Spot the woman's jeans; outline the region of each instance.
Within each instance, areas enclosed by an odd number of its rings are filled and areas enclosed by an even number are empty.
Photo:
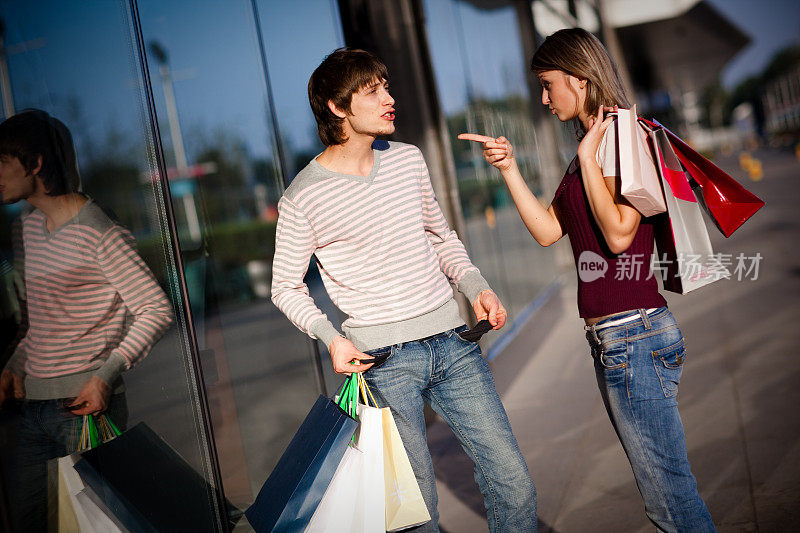
[[[364,377],[380,405],[390,407],[432,520],[413,531],[438,531],[437,495],[432,460],[427,446],[425,421],[423,412],[424,402],[429,403],[455,433],[463,448],[474,464],[474,476],[484,497],[490,531],[523,533],[537,530],[536,491],[497,392],[491,372],[477,344],[462,339],[457,332],[467,328],[463,327],[420,340],[403,343],[367,352],[372,355],[391,354],[384,363],[365,372]]]
[[[691,471],[687,455],[684,432],[677,405],[678,386],[686,356],[683,337],[671,312],[665,306],[648,315],[644,310],[631,311],[606,319],[587,329],[587,338],[591,347],[598,384],[606,409],[631,465],[640,492],[643,498],[647,515],[661,532],[700,532],[715,531],[709,512],[698,492],[696,480]],[[636,320],[620,325],[603,328],[603,324],[636,314]]]
[[[13,468],[13,480],[8,492],[11,503],[13,525],[15,533],[30,532],[43,532],[47,530],[48,508],[48,478],[47,461],[76,452],[79,446],[83,417],[74,415],[64,407],[66,400],[60,399],[52,400],[23,400],[20,426]],[[123,392],[110,395],[109,408],[105,412],[122,432],[126,428],[128,415],[126,398]]]

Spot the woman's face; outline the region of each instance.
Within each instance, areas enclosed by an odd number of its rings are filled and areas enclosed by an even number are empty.
[[[552,113],[556,115],[560,121],[564,122],[577,118],[581,119],[584,114],[584,104],[586,96],[586,81],[559,70],[543,71],[537,75],[543,89],[542,94],[542,104],[548,106]]]

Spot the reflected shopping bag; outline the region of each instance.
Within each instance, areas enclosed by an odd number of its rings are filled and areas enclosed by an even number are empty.
[[[635,104],[630,110],[618,109],[616,122],[617,140],[616,144],[619,157],[619,169],[621,185],[621,193],[626,200],[644,216],[647,217],[662,213],[667,209],[659,177],[655,165],[653,153],[648,143],[648,139],[642,127],[638,123]]]
[[[139,423],[113,440],[82,453],[82,459],[74,465],[83,481],[89,486],[118,521],[131,531],[140,532],[212,532],[218,529],[213,511],[213,503],[217,495],[216,489],[153,431],[145,423]],[[227,517],[235,516],[234,508],[225,501],[226,508],[220,511]]]
[[[384,473],[386,516],[386,531],[391,532],[397,531],[426,523],[431,519],[393,417],[390,410],[386,407],[383,411],[384,457]]]
[[[254,503],[245,513],[252,527],[258,532],[278,531],[285,532],[301,532],[308,524],[331,481],[357,427],[357,422],[328,397],[320,396],[310,411],[260,491]]]
[[[694,150],[673,133],[655,121],[649,124],[661,127],[664,131],[673,149],[675,154],[686,170],[693,187],[698,193],[698,199],[704,209],[724,236],[728,237],[759,210],[765,203],[747,190],[733,178]]]
[[[357,415],[359,423],[355,441],[348,448],[330,484],[305,531],[307,533],[371,533],[384,530],[385,520],[384,478],[383,410],[368,405],[366,387],[360,374],[352,374],[346,380],[356,384],[361,391],[364,403],[357,403]]]
[[[657,169],[662,182],[667,209],[667,213],[654,217],[655,239],[659,255],[664,289],[677,293],[684,294],[713,282],[725,276],[712,270],[713,252],[699,203],[663,128],[657,127],[649,133],[656,148]]]
[[[58,533],[124,533],[128,531],[120,522],[116,520],[113,514],[94,493],[91,488],[86,486],[76,471],[74,465],[81,457],[78,453],[57,459],[58,477]]]
[[[94,531],[96,533],[132,533],[121,524],[100,499],[91,489],[88,487],[76,494],[76,506],[80,507],[91,525],[93,529],[81,529],[81,533],[90,533]]]
[[[79,496],[82,492],[92,490],[87,488],[75,470],[74,465],[81,457],[79,452],[93,448],[118,436],[121,433],[107,414],[84,415],[81,422],[81,431],[76,453],[52,460],[48,464],[49,490],[54,491],[50,496],[53,505],[47,506],[58,514],[49,517],[48,530],[60,533],[100,533],[122,531],[117,527],[98,527],[98,522],[87,515],[87,510]],[[89,501],[89,513],[95,515],[94,505]]]

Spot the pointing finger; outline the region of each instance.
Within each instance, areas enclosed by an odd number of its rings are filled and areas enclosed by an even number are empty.
[[[485,142],[484,144],[484,148],[485,150],[490,149],[498,149],[507,150],[507,146],[508,145],[495,142]]]
[[[495,138],[483,135],[468,133],[463,133],[458,135],[458,139],[463,140],[480,142],[482,143],[495,141]]]

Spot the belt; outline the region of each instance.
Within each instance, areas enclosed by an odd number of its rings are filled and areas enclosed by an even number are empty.
[[[593,331],[595,332],[610,327],[616,326],[635,321],[642,318],[641,312],[639,312],[629,316],[607,322],[599,323],[584,326],[585,331]],[[648,316],[658,310],[658,308],[651,308],[644,311]]]

